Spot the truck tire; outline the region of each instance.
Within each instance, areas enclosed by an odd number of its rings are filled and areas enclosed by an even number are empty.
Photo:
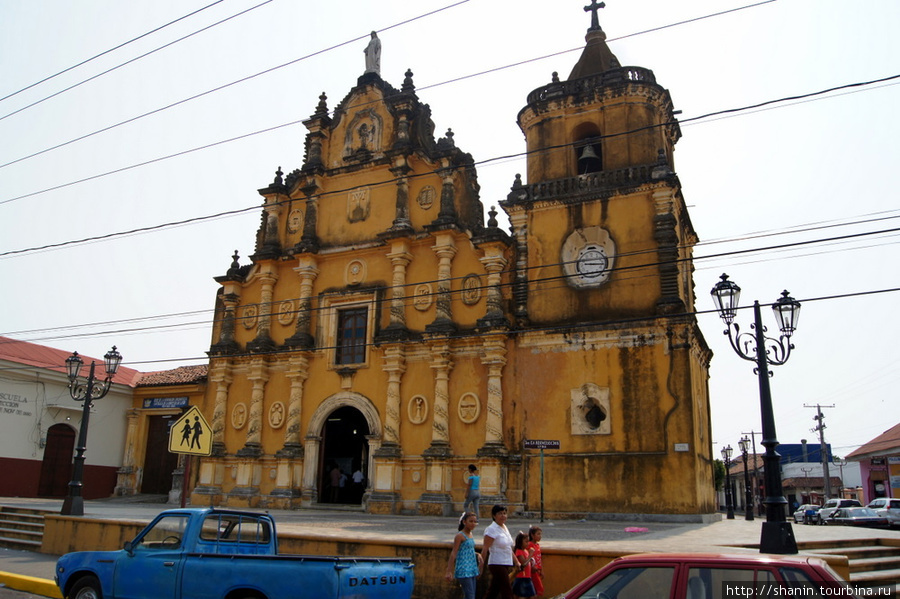
[[[68,599],[102,599],[102,590],[99,580],[93,576],[84,576],[74,583],[68,595]]]

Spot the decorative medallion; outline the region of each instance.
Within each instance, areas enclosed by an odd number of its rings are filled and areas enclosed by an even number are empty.
[[[571,435],[592,435],[611,434],[610,413],[610,392],[608,388],[603,388],[593,383],[587,383],[578,388],[572,389],[570,393],[571,399],[570,407],[571,419]]]
[[[302,210],[298,209],[294,209],[289,213],[288,220],[288,233],[297,233],[302,229],[303,225],[303,214]]]
[[[612,272],[616,249],[615,244],[606,230],[600,227],[587,227],[574,230],[567,238],[561,250],[561,259],[568,284],[573,287],[580,289],[589,289],[599,287],[608,281]]]
[[[243,403],[238,403],[232,408],[231,418],[231,422],[234,429],[239,430],[243,428],[247,420],[247,406]]]
[[[465,305],[474,305],[481,299],[482,293],[482,282],[480,276],[474,273],[465,276],[462,283],[462,300]]]
[[[346,283],[349,285],[357,285],[361,283],[365,280],[367,272],[367,267],[365,262],[359,259],[355,259],[348,263],[346,271]]]
[[[258,307],[255,305],[248,305],[242,309],[241,316],[241,321],[244,328],[249,330],[254,328],[257,326],[258,314]]]
[[[279,306],[278,316],[277,316],[279,324],[286,326],[292,323],[296,315],[294,307],[294,302],[291,300],[284,300]]]
[[[370,210],[370,191],[368,187],[357,188],[350,190],[348,194],[348,219],[350,223],[363,221],[368,218]]]
[[[425,422],[428,412],[428,404],[426,398],[420,395],[416,395],[409,400],[408,407],[408,417],[410,422],[414,424],[421,424]]]
[[[461,421],[468,424],[474,423],[479,418],[481,406],[480,400],[476,394],[470,392],[463,395],[460,399],[457,407],[458,415]]]
[[[422,474],[421,476],[421,471],[417,470],[414,470],[411,475],[412,481],[414,483],[418,484],[421,480]]]
[[[424,210],[430,209],[434,204],[436,197],[436,191],[434,187],[429,185],[424,187],[419,193],[416,200],[419,206]]]
[[[271,428],[276,429],[280,428],[284,424],[285,418],[285,407],[283,402],[278,401],[278,402],[273,403],[268,412],[268,421]]]
[[[415,289],[413,304],[416,309],[420,311],[428,310],[432,304],[434,296],[431,284],[420,284]]]

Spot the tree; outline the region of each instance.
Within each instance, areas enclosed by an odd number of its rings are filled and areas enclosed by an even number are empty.
[[[715,459],[713,464],[714,472],[714,486],[717,491],[721,490],[723,486],[725,479],[726,473],[725,466],[722,460],[718,459]]]

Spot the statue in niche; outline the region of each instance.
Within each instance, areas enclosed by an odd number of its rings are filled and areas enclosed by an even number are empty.
[[[358,132],[360,143],[359,150],[369,150],[369,147],[368,147],[370,139],[374,137],[374,127],[370,128],[365,122],[359,128]]]
[[[380,74],[381,43],[375,31],[371,31],[371,38],[369,43],[364,51],[365,57],[365,73],[370,73]]]

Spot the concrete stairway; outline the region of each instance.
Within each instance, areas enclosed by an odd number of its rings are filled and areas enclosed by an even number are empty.
[[[45,510],[0,506],[0,547],[22,550],[37,551],[41,548],[44,526],[44,514],[53,513]]]
[[[848,557],[850,570],[850,582],[853,586],[866,588],[888,586],[894,589],[894,597],[898,597],[900,578],[900,543],[893,539],[870,539],[866,540],[822,541],[802,543],[800,548],[802,552],[844,555]]]

